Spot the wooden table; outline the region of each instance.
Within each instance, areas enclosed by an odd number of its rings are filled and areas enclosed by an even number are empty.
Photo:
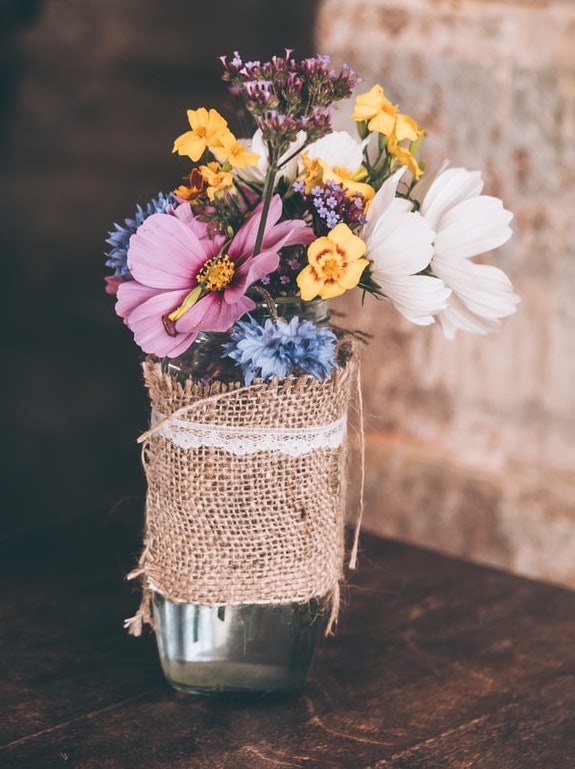
[[[122,622],[137,606],[138,594],[123,576],[134,566],[139,546],[139,523],[112,517],[39,533],[0,544],[1,657],[0,768],[9,769],[343,769],[575,769],[575,593],[501,573],[405,545],[363,535],[359,569],[350,575],[337,634],[322,643],[307,689],[300,696],[245,699],[202,698],[174,692],[164,682],[157,660],[153,634],[135,640],[124,632]]]

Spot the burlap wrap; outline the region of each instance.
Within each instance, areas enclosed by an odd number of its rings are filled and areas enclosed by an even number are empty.
[[[224,604],[304,602],[316,596],[336,595],[343,574],[346,467],[346,440],[339,447],[314,449],[295,457],[269,449],[240,456],[212,446],[182,448],[152,428],[143,445],[143,460],[147,481],[145,543],[137,575],[142,577],[144,590],[156,589],[168,599],[210,605]],[[307,375],[280,383],[257,383],[250,387],[215,385],[208,387],[190,381],[183,385],[162,371],[159,360],[149,356],[142,365],[153,411],[197,424],[266,428],[322,428],[347,414],[357,371],[357,350],[352,336],[342,338],[339,347],[339,367],[330,380],[322,383]]]

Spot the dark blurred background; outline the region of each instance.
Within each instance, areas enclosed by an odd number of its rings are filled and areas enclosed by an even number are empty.
[[[226,94],[217,57],[238,50],[245,59],[267,58],[292,46],[297,57],[314,54],[313,27],[317,1],[300,0],[279,4],[264,0],[204,4],[183,0],[0,0],[0,242],[3,276],[0,282],[2,316],[1,535],[86,516],[113,514],[124,503],[143,505],[144,483],[136,437],[147,427],[148,407],[139,369],[140,354],[129,332],[115,314],[113,298],[104,294],[106,236],[113,223],[132,216],[136,205],[178,184],[182,161],[171,154],[172,140],[187,129],[186,109],[202,106],[224,109]]]

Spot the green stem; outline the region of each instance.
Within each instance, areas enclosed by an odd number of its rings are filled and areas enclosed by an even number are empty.
[[[255,256],[260,253],[262,245],[270,206],[274,188],[274,184],[277,171],[277,158],[270,152],[270,158],[263,189],[262,196],[262,212],[256,238],[253,255]]]

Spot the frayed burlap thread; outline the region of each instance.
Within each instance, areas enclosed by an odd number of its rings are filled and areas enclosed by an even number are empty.
[[[346,441],[333,448],[310,446],[310,450],[294,456],[276,449],[234,453],[210,444],[184,448],[162,428],[173,418],[181,428],[182,422],[221,429],[261,430],[321,430],[345,418],[352,395],[358,363],[358,346],[351,335],[339,341],[339,366],[329,381],[319,382],[309,375],[266,384],[258,382],[249,387],[216,383],[208,387],[193,381],[182,383],[163,371],[159,360],[149,355],[143,363],[144,376],[156,422],[143,437],[142,457],[147,481],[146,520],[143,551],[138,568],[129,577],[141,576],[145,593],[139,613],[125,623],[132,634],[139,635],[143,622],[150,622],[149,597],[153,589],[172,602],[187,602],[205,605],[304,602],[316,597],[331,597],[336,615],[340,581],[343,577],[346,469]]]

